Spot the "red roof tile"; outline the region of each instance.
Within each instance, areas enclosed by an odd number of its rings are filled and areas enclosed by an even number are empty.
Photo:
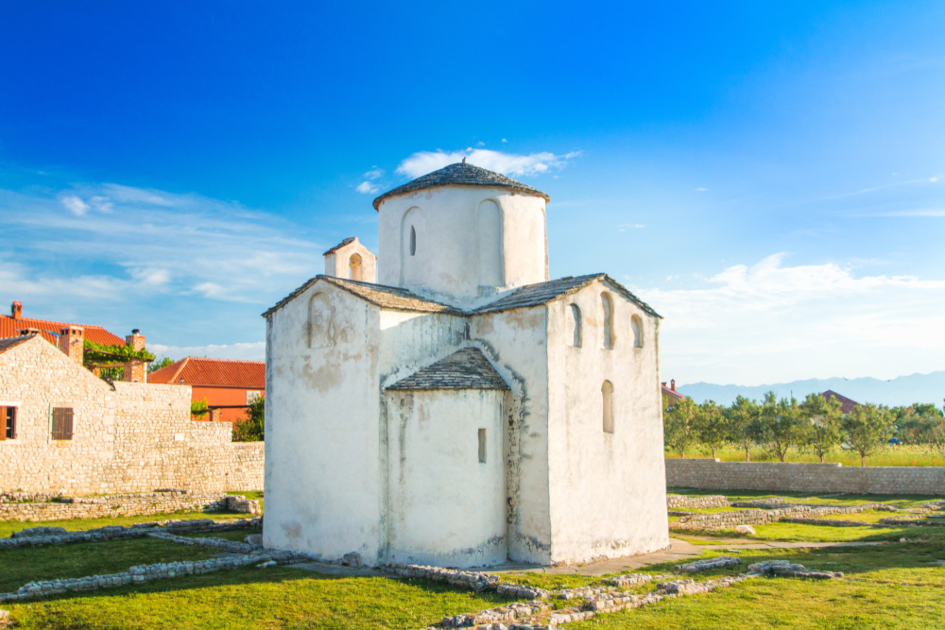
[[[179,384],[218,387],[233,387],[263,390],[265,386],[265,362],[213,359],[188,357],[153,372],[148,377],[148,383]]]
[[[58,344],[58,338],[61,328],[68,326],[77,326],[84,329],[84,338],[94,343],[109,345],[125,345],[124,339],[117,336],[100,326],[83,325],[28,318],[15,319],[8,315],[0,315],[0,338],[10,338],[20,336],[20,330],[29,329],[38,329],[43,337],[54,345]]]
[[[841,404],[841,412],[845,414],[851,413],[855,407],[859,406],[859,403],[837,393],[831,390],[828,390],[822,394],[826,400],[837,399]]]
[[[687,397],[686,396],[669,387],[668,388],[665,384],[661,384],[661,391],[663,395],[666,395],[675,400],[679,400]]]

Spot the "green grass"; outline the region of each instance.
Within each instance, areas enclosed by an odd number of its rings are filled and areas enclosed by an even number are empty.
[[[218,551],[203,547],[187,546],[151,538],[143,538],[91,543],[81,543],[59,546],[8,549],[0,551],[0,592],[12,592],[28,582],[64,578],[74,578],[123,572],[135,565],[188,560],[203,560],[214,556]]]
[[[894,446],[886,445],[877,450],[875,454],[866,458],[866,466],[945,466],[945,458],[922,445],[906,445]],[[855,451],[834,447],[825,458],[826,463],[840,463],[844,466],[860,466],[860,457]],[[722,461],[745,462],[744,451],[732,446],[726,446],[716,451],[716,457]],[[819,457],[809,452],[802,452],[792,448],[785,459],[789,463],[819,463]],[[776,462],[780,460],[765,451],[761,446],[751,449],[751,462]],[[687,454],[688,458],[711,457],[710,450],[696,448]],[[671,458],[678,457],[675,453],[666,452],[666,457]]]
[[[422,580],[397,580],[385,578],[329,576],[290,567],[251,568],[155,582],[140,586],[109,590],[91,596],[65,597],[27,604],[7,605],[20,630],[37,629],[52,630],[82,628],[106,630],[153,630],[187,628],[236,630],[289,628],[322,629],[400,628],[415,630],[439,622],[444,616],[492,607],[510,601],[493,593],[477,594]]]
[[[219,538],[239,542],[243,542],[246,537],[252,534],[261,534],[261,529],[253,528],[241,528],[233,530],[212,532],[204,532],[188,534],[182,534],[187,537],[198,538],[208,537]]]
[[[178,513],[139,516],[86,519],[74,519],[54,521],[29,522],[15,521],[0,521],[0,538],[8,537],[13,533],[24,529],[42,526],[47,527],[62,527],[69,531],[79,531],[114,525],[127,526],[131,524],[166,520],[186,520],[201,519],[226,520],[246,518],[246,514],[239,514],[215,512],[184,512]]]

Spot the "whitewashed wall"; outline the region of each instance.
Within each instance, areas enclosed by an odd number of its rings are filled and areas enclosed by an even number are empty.
[[[510,192],[506,189],[474,186],[453,186],[423,190],[387,199],[379,207],[379,258],[382,262],[378,277],[380,284],[403,287],[448,303],[467,306],[479,300],[481,284],[488,285],[485,294],[494,296],[496,291],[547,280],[547,247],[545,227],[544,198]],[[479,257],[493,251],[499,251],[502,282],[494,287],[492,264],[480,265]],[[489,202],[494,203],[501,212],[501,225],[497,230],[480,220],[480,209],[489,213]],[[410,227],[416,230],[416,254],[410,256]],[[483,238],[501,238],[497,248],[478,241]],[[480,272],[488,277],[480,281]]]
[[[388,392],[390,491],[389,559],[399,562],[467,567],[501,564],[507,557],[505,468],[503,443],[504,425],[502,414],[504,392],[500,390],[444,390],[440,391]],[[479,462],[479,429],[485,429],[485,462]]]
[[[551,557],[551,534],[548,483],[548,358],[546,350],[546,308],[540,307],[480,315],[470,320],[472,342],[481,348],[512,389],[507,407],[506,462],[510,559],[523,562],[548,563]]]
[[[662,424],[658,363],[658,318],[652,317],[598,281],[576,294],[549,304],[548,335],[549,376],[549,443],[552,562],[585,562],[594,558],[634,555],[665,548],[669,544],[666,514]],[[614,306],[614,348],[604,349],[602,292],[608,291]],[[614,432],[604,432],[602,384],[607,379],[614,385]],[[571,303],[580,306],[583,322],[582,347],[572,347]],[[635,348],[630,316],[637,315],[643,323],[643,348]]]
[[[266,524],[263,535],[266,547],[312,552],[327,558],[339,558],[349,552],[359,553],[366,562],[374,564],[379,556],[382,534],[382,485],[378,389],[379,309],[326,282],[318,282],[269,317],[267,329],[266,458]],[[320,294],[315,303],[321,322],[312,329],[310,319],[311,300]]]

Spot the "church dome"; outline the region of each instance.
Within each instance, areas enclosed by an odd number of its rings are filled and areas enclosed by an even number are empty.
[[[425,189],[447,186],[480,186],[507,189],[518,193],[542,198],[546,203],[550,201],[549,195],[534,188],[503,175],[463,162],[452,164],[423,176],[387,192],[376,198],[373,202],[373,207],[377,210],[384,201],[395,196],[411,193]]]

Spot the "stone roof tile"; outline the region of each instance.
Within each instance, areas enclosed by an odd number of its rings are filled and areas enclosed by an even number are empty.
[[[439,361],[385,388],[389,390],[466,390],[470,389],[491,390],[509,390],[508,385],[478,348],[470,347],[458,351]]]
[[[32,339],[38,335],[34,334],[27,335],[23,335],[16,337],[0,339],[0,354]]]
[[[324,281],[355,295],[379,307],[401,310],[463,315],[463,311],[451,306],[420,297],[405,289],[394,287],[345,279],[323,275],[318,275],[304,284],[264,313],[262,317],[267,317],[292,300],[320,280]]]
[[[552,301],[562,296],[578,292],[594,281],[600,280],[606,284],[613,290],[641,308],[646,313],[655,317],[662,318],[659,314],[649,306],[620,284],[605,274],[600,273],[576,277],[567,277],[547,282],[526,285],[517,289],[495,301],[473,310],[471,314],[478,314],[487,313],[538,306]]]
[[[333,253],[341,248],[346,246],[354,242],[358,237],[347,237],[342,242],[335,246],[324,252],[323,257]]]
[[[389,198],[425,189],[452,185],[497,187],[509,189],[524,194],[540,197],[549,202],[550,198],[547,194],[503,175],[466,163],[455,163],[423,176],[387,192],[376,198],[373,202],[373,208],[379,209],[380,204]]]

